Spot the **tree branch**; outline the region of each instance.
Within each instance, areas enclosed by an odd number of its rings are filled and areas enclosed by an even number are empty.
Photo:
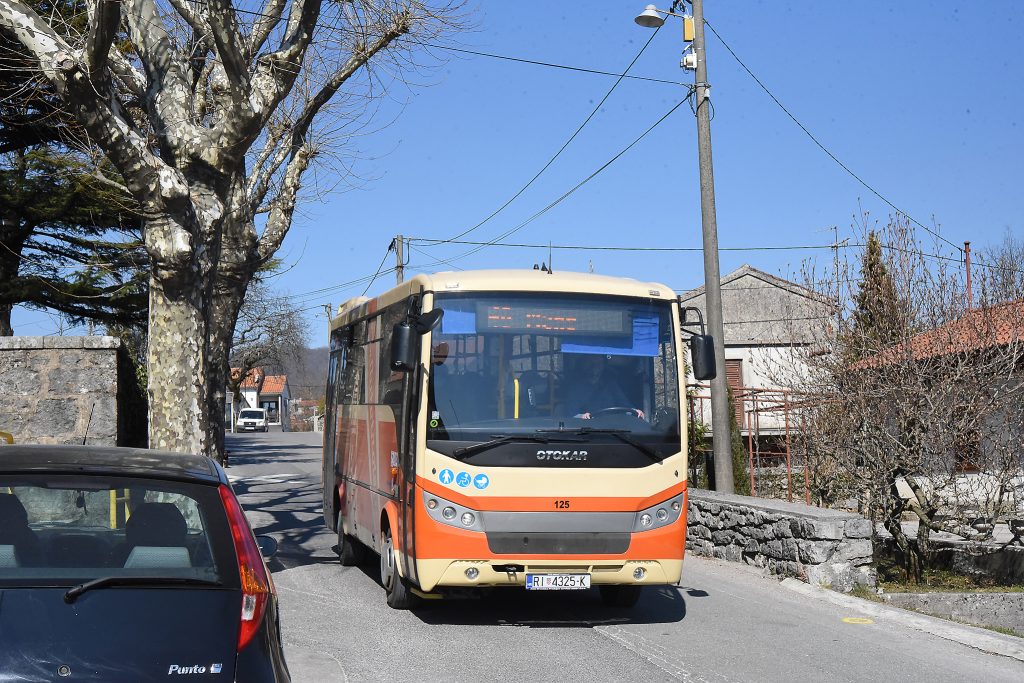
[[[128,4],[127,19],[131,38],[136,47],[147,74],[148,88],[144,98],[150,103],[156,132],[174,152],[180,155],[185,150],[196,155],[209,146],[207,136],[193,123],[191,114],[192,94],[191,87],[185,75],[188,70],[174,46],[154,0],[125,0]]]
[[[207,17],[215,44],[223,66],[232,95],[233,105],[238,108],[248,109],[248,98],[250,87],[247,63],[241,48],[244,44],[237,22],[236,12],[228,0],[207,0],[210,10]]]
[[[284,8],[287,0],[268,0],[263,7],[259,17],[252,29],[248,46],[249,55],[256,55],[266,42],[274,28],[280,23]]]
[[[357,45],[353,49],[352,54],[347,61],[334,71],[321,88],[307,103],[291,128],[288,144],[281,146],[274,158],[267,167],[261,170],[254,168],[253,182],[250,183],[249,202],[254,212],[263,203],[273,178],[282,165],[304,144],[309,130],[316,116],[334,96],[345,82],[367,64],[371,58],[384,49],[409,30],[409,19],[407,14],[400,14],[395,16],[394,20],[389,28],[377,37],[369,47]]]
[[[110,95],[110,75],[108,69],[108,57],[120,23],[121,3],[104,0],[89,0],[88,6],[91,17],[86,43],[86,63],[90,77],[98,92],[106,97]]]
[[[265,229],[258,242],[257,250],[261,263],[269,260],[280,247],[290,227],[303,174],[306,170],[314,154],[312,149],[308,144],[304,144],[296,150],[286,169],[280,192],[272,203]]]

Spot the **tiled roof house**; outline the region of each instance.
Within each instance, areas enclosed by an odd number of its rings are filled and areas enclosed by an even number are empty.
[[[282,429],[288,430],[289,418],[288,414],[290,397],[287,375],[267,375],[263,368],[252,368],[240,384],[241,403],[232,413],[231,404],[233,398],[232,393],[229,389],[227,393],[228,410],[227,415],[237,414],[238,410],[247,407],[263,408],[267,410],[269,423],[273,425],[282,425]],[[237,378],[240,371],[238,368],[231,368],[232,378]]]

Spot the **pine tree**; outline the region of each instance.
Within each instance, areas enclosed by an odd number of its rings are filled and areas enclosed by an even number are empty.
[[[905,338],[907,327],[906,316],[898,296],[893,278],[890,273],[882,252],[882,246],[877,234],[873,231],[868,233],[866,245],[862,260],[860,285],[854,300],[854,309],[849,330],[846,334],[844,347],[847,361],[851,362],[873,355],[879,351]]]

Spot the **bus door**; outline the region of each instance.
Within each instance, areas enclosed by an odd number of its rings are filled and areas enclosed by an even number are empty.
[[[325,397],[325,413],[323,427],[323,451],[322,474],[323,514],[327,527],[334,529],[338,511],[335,505],[338,473],[337,460],[337,438],[339,385],[345,358],[345,346],[340,332],[335,332],[331,336],[329,369],[327,387]]]
[[[420,395],[420,388],[423,378],[423,365],[419,361],[414,372],[403,373],[401,388],[401,415],[397,416],[396,425],[398,432],[398,458],[400,471],[398,493],[398,506],[401,511],[402,575],[417,586],[420,582],[419,572],[416,567],[416,423],[419,415]],[[414,314],[420,312],[420,295],[409,298],[406,310]],[[421,343],[425,343],[425,338],[421,338]]]

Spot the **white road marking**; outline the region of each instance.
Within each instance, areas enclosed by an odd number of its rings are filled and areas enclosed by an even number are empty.
[[[609,625],[595,627],[594,630],[644,659],[674,679],[684,681],[694,681],[707,683],[708,679],[687,670],[685,663],[677,656],[664,647],[634,632],[619,626]],[[716,680],[729,680],[719,675]]]

